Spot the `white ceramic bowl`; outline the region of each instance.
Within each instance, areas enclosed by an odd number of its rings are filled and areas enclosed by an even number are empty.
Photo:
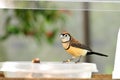
[[[78,64],[73,63],[69,63],[55,62],[42,62],[39,64],[40,63],[24,62],[0,62],[0,71],[3,71],[5,75],[5,77],[20,78],[27,78],[25,77],[30,78],[91,78],[92,72],[96,72],[98,71],[96,65],[97,64],[89,63],[76,63]]]

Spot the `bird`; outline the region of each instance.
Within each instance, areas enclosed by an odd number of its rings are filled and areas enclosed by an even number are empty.
[[[102,56],[107,57],[109,56],[101,53],[100,53],[92,51],[92,49],[86,45],[82,44],[77,40],[73,37],[72,37],[70,33],[66,32],[62,32],[60,35],[61,42],[63,47],[66,51],[68,53],[73,57],[69,59],[68,59],[62,62],[65,62],[63,63],[70,62],[76,58],[80,58],[76,61],[74,62],[76,63],[80,62],[81,57],[83,56],[92,55],[92,54]]]

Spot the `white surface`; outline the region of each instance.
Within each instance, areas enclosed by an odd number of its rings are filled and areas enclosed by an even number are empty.
[[[115,57],[114,68],[112,76],[113,79],[120,79],[120,29],[119,29],[117,43],[116,52]]]
[[[91,78],[92,72],[96,72],[98,71],[96,67],[96,64],[90,63],[76,63],[78,64],[72,63],[68,63],[52,62],[44,62],[39,64],[35,64],[30,62],[2,62],[0,63],[1,67],[0,71],[4,71],[6,77],[34,77],[36,78],[43,77],[47,78],[45,77],[52,77],[59,78],[57,77],[72,78]]]

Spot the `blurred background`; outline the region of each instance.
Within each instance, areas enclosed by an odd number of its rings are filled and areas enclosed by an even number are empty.
[[[71,56],[66,53],[62,47],[61,44],[60,40],[59,35],[61,31],[65,30],[72,34],[75,38],[81,42],[81,43],[89,45],[93,50],[94,51],[109,55],[109,57],[107,58],[99,56],[94,55],[82,58],[82,62],[89,62],[96,63],[99,71],[99,73],[107,73],[111,74],[113,69],[114,61],[115,50],[116,50],[117,35],[120,24],[120,2],[118,1],[110,0],[112,1],[92,1],[88,2],[82,1],[77,2],[59,1],[18,1],[10,0],[12,1],[5,0],[1,0],[0,3],[0,8],[1,6],[0,13],[0,61],[30,61],[34,58],[40,58],[41,61],[58,61],[62,62],[64,60],[71,57]]]

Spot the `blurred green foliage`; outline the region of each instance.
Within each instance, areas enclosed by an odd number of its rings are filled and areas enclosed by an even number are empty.
[[[53,43],[56,35],[57,33],[60,29],[60,27],[58,27],[58,23],[60,24],[64,24],[65,22],[66,17],[67,15],[66,11],[56,10],[43,10],[27,9],[13,9],[12,12],[12,16],[8,16],[6,20],[5,27],[5,33],[4,35],[0,37],[0,40],[4,40],[8,38],[9,36],[13,35],[22,34],[26,36],[30,36],[32,37],[39,42],[42,40],[44,35],[46,38],[43,39],[48,39],[46,41],[50,43]],[[9,12],[9,10],[4,10],[7,12]]]

